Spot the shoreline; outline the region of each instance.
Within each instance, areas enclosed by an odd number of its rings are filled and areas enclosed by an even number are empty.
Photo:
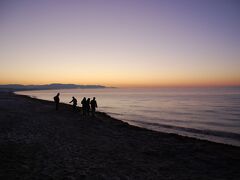
[[[240,175],[238,167],[240,166],[240,148],[236,146],[212,142],[170,133],[159,132],[131,125],[123,121],[114,118],[103,112],[97,112],[97,118],[90,117],[84,118],[78,113],[71,112],[71,105],[65,104],[60,104],[60,109],[57,113],[54,108],[54,102],[34,98],[24,95],[19,95],[11,93],[0,93],[0,179],[14,179],[19,176],[22,179],[239,179]]]
[[[177,133],[177,131],[179,132],[180,130],[175,130],[175,132],[167,132],[167,130],[163,131],[156,129],[158,128],[150,127],[149,128],[139,125],[137,120],[135,124],[133,120],[133,123],[126,121],[113,117],[109,114],[103,111],[97,111],[98,113],[103,114],[115,120],[120,121],[124,123],[127,123],[128,125],[137,127],[153,131],[162,133],[178,135],[184,137],[211,142],[216,143],[233,146],[240,147],[240,145],[236,138],[232,139],[229,139],[230,142],[222,142],[227,140],[225,139],[228,139],[228,137],[222,136],[216,136],[212,135],[208,137],[203,137],[205,136],[199,137],[198,136],[202,134],[191,134],[191,133],[187,131],[183,131],[181,135],[181,133]],[[41,100],[50,102],[54,102],[55,101],[41,99],[27,95],[17,94],[18,91],[11,92],[18,96],[25,96],[32,99]],[[208,131],[204,133],[224,133],[226,132],[214,131],[208,130]],[[204,130],[195,129],[191,129],[191,131],[196,131],[201,132]],[[238,134],[232,133],[225,133],[234,136],[239,136]],[[64,104],[70,106],[72,106],[68,103],[62,102],[59,104]],[[162,125],[162,127],[166,127],[169,125]],[[183,127],[180,128],[185,129],[189,129],[185,127]],[[81,109],[81,107],[79,106],[77,107]],[[226,140],[223,140],[224,139]]]

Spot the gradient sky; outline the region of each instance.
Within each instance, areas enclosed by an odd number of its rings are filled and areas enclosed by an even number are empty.
[[[100,84],[110,86],[134,87],[177,86],[240,85],[240,1],[234,0],[112,0],[0,0],[0,84],[12,83],[31,84],[43,84],[55,82],[64,83],[91,84]]]

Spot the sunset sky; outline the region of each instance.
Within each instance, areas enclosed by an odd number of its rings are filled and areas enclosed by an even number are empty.
[[[14,83],[27,84],[65,83],[88,84],[99,84],[108,86],[127,87],[189,86],[240,85],[240,1],[234,0],[112,0],[0,0],[0,84],[10,84]]]

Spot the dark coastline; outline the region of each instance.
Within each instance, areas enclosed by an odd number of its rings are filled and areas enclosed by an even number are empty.
[[[97,112],[97,118],[84,118],[78,113],[72,112],[71,106],[65,104],[61,104],[59,113],[55,111],[53,102],[35,99],[26,96],[3,92],[0,95],[0,179],[113,179],[240,179],[240,147],[215,143],[177,135],[158,132],[136,127],[115,119],[102,112]]]

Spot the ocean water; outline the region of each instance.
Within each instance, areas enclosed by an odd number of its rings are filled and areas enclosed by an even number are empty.
[[[60,92],[60,98],[61,102],[69,104],[68,103],[74,95],[78,100],[79,107],[83,97],[96,97],[99,108],[97,109],[107,113],[113,117],[127,122],[130,124],[158,131],[178,134],[211,141],[240,146],[240,87],[226,87],[224,88],[155,88],[151,89],[147,88],[117,88],[95,89],[70,89],[52,90],[30,91],[25,91],[17,92],[17,94],[21,94],[28,95],[35,98],[52,101],[57,92]]]

